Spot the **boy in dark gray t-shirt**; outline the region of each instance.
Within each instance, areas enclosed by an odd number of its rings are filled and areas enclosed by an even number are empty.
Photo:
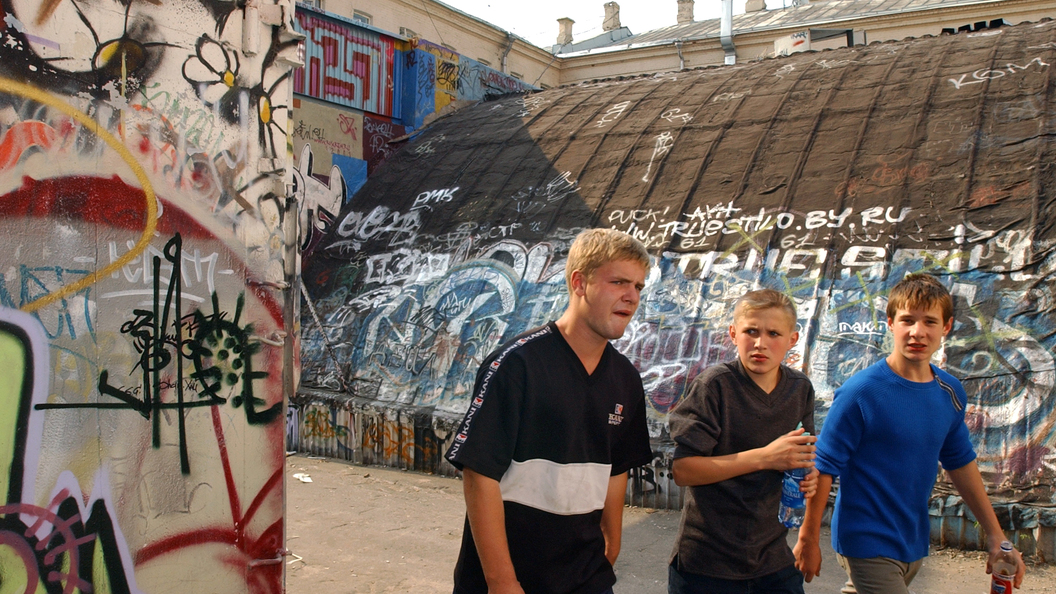
[[[669,594],[740,592],[749,584],[752,592],[803,593],[803,577],[786,542],[787,529],[777,520],[783,470],[811,467],[814,456],[814,390],[807,376],[781,363],[797,340],[795,307],[789,296],[766,289],[747,293],[736,303],[730,335],[738,350],[738,360],[707,368],[691,382],[687,396],[670,414],[669,426],[676,445],[672,472],[677,485],[688,486],[680,530],[669,568]],[[800,486],[809,498],[816,488],[817,470],[813,470]]]

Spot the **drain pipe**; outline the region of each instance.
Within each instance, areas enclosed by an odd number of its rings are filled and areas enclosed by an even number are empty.
[[[501,62],[501,72],[508,75],[508,68],[507,59],[508,55],[512,49],[514,42],[514,38],[513,34],[509,32],[506,32],[507,43],[502,54],[500,62]]]
[[[682,53],[682,39],[676,39],[675,44],[676,49],[678,54],[680,65],[678,70],[685,70],[685,61],[684,57]]]
[[[733,0],[722,0],[722,8],[720,34],[720,42],[725,54],[725,59],[724,64],[729,65],[736,64],[736,52],[733,40],[732,22],[733,10]]]

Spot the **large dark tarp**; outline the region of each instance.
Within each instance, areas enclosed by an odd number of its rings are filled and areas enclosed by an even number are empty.
[[[980,32],[801,54],[731,66],[590,83],[482,103],[440,120],[392,157],[342,211],[323,241],[305,259],[303,276],[311,306],[303,309],[303,385],[433,410],[436,415],[461,415],[480,359],[507,338],[559,316],[567,300],[562,268],[570,240],[584,227],[611,225],[645,241],[656,259],[639,312],[617,345],[640,368],[649,396],[654,438],[664,439],[666,414],[701,368],[734,356],[726,331],[733,302],[744,292],[762,285],[787,292],[799,303],[801,339],[788,362],[808,372],[818,391],[821,423],[835,390],[848,376],[885,356],[885,294],[906,272],[927,271],[939,276],[955,296],[955,324],[942,353],[945,367],[962,380],[970,396],[968,420],[983,468],[994,485],[1025,487],[1049,502],[1056,399],[1053,228],[1055,24],[1043,22]]]

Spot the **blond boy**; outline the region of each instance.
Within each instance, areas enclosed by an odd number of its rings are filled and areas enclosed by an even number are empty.
[[[669,426],[676,445],[672,472],[677,485],[688,486],[679,534],[669,568],[669,594],[744,592],[803,593],[803,577],[794,565],[794,558],[786,542],[787,529],[777,520],[783,470],[811,467],[814,455],[813,434],[814,390],[807,376],[781,363],[798,340],[796,308],[790,298],[777,291],[766,289],[747,293],[737,302],[728,335],[737,347],[738,359],[707,368],[691,382],[686,398],[670,413]],[[816,483],[816,471],[803,481],[802,490],[812,496]]]
[[[579,234],[569,251],[565,274],[570,294],[568,307],[558,320],[514,338],[484,359],[477,376],[473,400],[445,457],[463,472],[467,520],[454,577],[454,594],[543,594],[562,592],[581,594],[610,594],[616,578],[612,567],[620,551],[623,507],[629,469],[652,461],[642,380],[635,367],[608,342],[621,337],[638,306],[650,261],[644,246],[629,235],[609,229],[592,229]]]

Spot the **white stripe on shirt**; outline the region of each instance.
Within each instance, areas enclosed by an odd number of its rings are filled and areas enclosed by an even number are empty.
[[[558,515],[573,515],[589,513],[604,507],[611,470],[611,464],[585,463],[560,464],[546,459],[534,459],[522,462],[513,461],[501,479],[500,486],[503,500],[514,502]]]

